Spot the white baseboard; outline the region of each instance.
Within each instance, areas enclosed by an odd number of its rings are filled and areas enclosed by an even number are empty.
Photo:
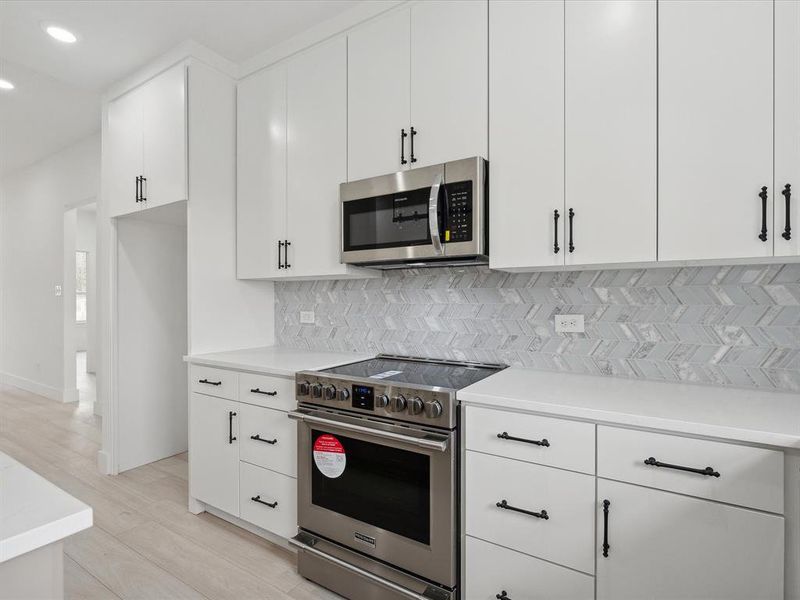
[[[76,387],[75,389],[64,390],[62,397],[62,402],[66,403],[71,402],[77,402],[79,399],[79,391]]]
[[[67,390],[63,390],[38,382],[21,377],[8,373],[0,373],[0,379],[3,383],[38,395],[58,402],[67,402],[78,399],[78,390],[74,389],[74,398],[72,398],[73,391]]]
[[[109,457],[108,453],[100,449],[97,454],[97,463],[98,469],[101,474],[110,475],[114,474],[110,472],[110,464]]]

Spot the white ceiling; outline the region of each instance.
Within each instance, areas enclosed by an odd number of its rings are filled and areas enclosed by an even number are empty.
[[[358,0],[102,0],[90,2],[77,0],[39,1],[0,0],[0,78],[11,80],[17,88],[10,92],[0,92],[0,175],[28,165],[99,130],[99,95],[114,82],[124,78],[166,51],[189,39],[196,41],[232,61],[238,63],[358,4]],[[42,31],[42,22],[61,25],[76,34],[80,40],[75,44],[67,45],[53,40]]]

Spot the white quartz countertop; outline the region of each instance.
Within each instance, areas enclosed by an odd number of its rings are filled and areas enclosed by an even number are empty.
[[[58,541],[92,526],[93,514],[90,507],[65,492],[20,463],[0,451],[0,563]]]
[[[373,354],[352,353],[317,351],[287,348],[276,346],[263,347],[188,356],[184,358],[189,363],[285,376],[293,376],[296,372],[304,370],[318,370],[367,359],[372,358]]]
[[[642,381],[618,378],[544,372],[523,368],[508,368],[458,392],[457,396],[464,404],[486,406],[659,430],[719,438],[727,440],[789,448],[800,448],[800,394],[683,384]]]

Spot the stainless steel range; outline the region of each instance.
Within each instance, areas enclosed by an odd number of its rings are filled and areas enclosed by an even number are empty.
[[[298,408],[288,416],[298,421],[298,536],[291,541],[299,550],[298,569],[301,575],[353,600],[453,600],[458,597],[458,461],[459,457],[457,391],[501,370],[505,366],[454,362],[381,355],[376,358],[320,371],[304,371],[296,375]]]

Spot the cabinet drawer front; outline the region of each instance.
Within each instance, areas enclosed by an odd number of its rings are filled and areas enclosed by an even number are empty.
[[[285,412],[243,404],[240,404],[240,460],[272,470],[296,478],[297,458],[297,425],[295,421],[290,420]]]
[[[530,462],[593,474],[595,469],[595,428],[594,424],[467,406],[466,411],[466,445],[468,449]]]
[[[240,514],[241,518],[255,525],[287,539],[297,533],[296,479],[240,461]]]
[[[466,534],[588,573],[594,573],[594,535],[595,479],[591,476],[468,451],[466,457]],[[547,519],[514,510],[514,508],[541,514],[542,509],[547,512]],[[506,508],[499,506],[504,500]]]
[[[518,600],[590,600],[594,599],[594,580],[591,576],[583,574],[471,537],[466,538],[466,566],[465,599],[470,600],[494,600],[505,591],[509,599]]]
[[[238,372],[199,365],[192,365],[190,370],[191,386],[192,391],[203,394],[210,395],[233,400],[237,399]]]
[[[295,388],[294,379],[288,379],[274,376],[245,373],[239,373],[239,401],[285,411],[292,410],[296,407]]]
[[[777,513],[783,513],[783,452],[719,442],[603,426],[598,426],[598,476]],[[711,466],[710,475],[674,468],[683,467],[701,470]],[[661,466],[644,463],[654,458]]]

